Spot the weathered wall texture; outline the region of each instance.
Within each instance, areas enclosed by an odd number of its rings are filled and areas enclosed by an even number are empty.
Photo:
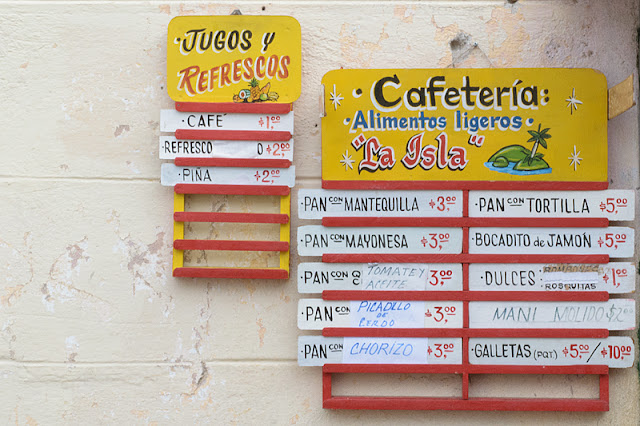
[[[202,423],[275,424],[528,424],[639,424],[638,369],[612,371],[610,413],[333,412],[321,409],[321,369],[296,366],[296,304],[298,296],[294,279],[284,282],[183,279],[171,278],[172,190],[160,186],[157,146],[159,111],[172,106],[165,87],[166,28],[172,16],[192,14],[228,14],[237,7],[245,14],[294,15],[302,26],[303,93],[295,105],[297,187],[319,187],[320,170],[319,85],[322,74],[334,68],[501,67],[592,67],[603,72],[612,86],[637,70],[638,1],[587,1],[461,1],[410,2],[257,2],[175,3],[124,1],[62,2],[4,2],[0,7],[0,67],[2,150],[0,157],[0,265],[0,424],[179,424]],[[588,378],[566,377],[472,378],[472,395],[510,395],[595,396],[596,383]],[[609,122],[611,188],[638,188],[638,114],[636,108]],[[335,384],[336,393],[355,392],[458,395],[458,377],[401,376],[344,378]],[[246,200],[221,199],[214,207],[228,210],[230,202],[246,209]],[[292,255],[293,277],[299,257]]]

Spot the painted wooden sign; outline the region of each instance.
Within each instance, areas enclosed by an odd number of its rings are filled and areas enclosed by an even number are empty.
[[[254,141],[226,141],[222,140],[218,141],[206,140],[179,140],[172,136],[160,136],[159,141],[159,153],[160,159],[167,159],[174,160],[177,158],[228,158],[251,159],[280,159],[293,160],[293,151],[294,143],[293,139],[286,142]]]
[[[344,191],[313,189],[301,189],[298,193],[298,211],[300,219],[320,219],[324,217],[398,217],[462,217],[462,191]]]
[[[634,356],[634,344],[630,337],[615,336],[602,339],[585,338],[579,339],[537,338],[469,338],[469,363],[480,365],[542,365],[546,366],[557,365],[606,365],[611,368],[624,368],[633,366]]]
[[[632,263],[614,262],[616,263],[602,264],[469,264],[469,289],[477,291],[575,291],[584,292],[605,291],[611,294],[621,294],[635,291],[635,283],[636,269]]]
[[[451,291],[462,290],[462,264],[425,264],[403,263],[357,264],[299,263],[298,268],[298,292],[311,294],[320,293],[325,290],[354,290],[373,291],[380,290],[407,291],[412,290]]]
[[[177,184],[206,184],[231,185],[285,186],[293,187],[295,183],[295,167],[275,169],[233,167],[201,167],[177,166],[171,163],[163,163],[161,167],[161,184],[165,186],[174,186]]]
[[[475,254],[606,254],[615,258],[629,258],[634,256],[634,229],[624,227],[589,228],[469,228],[469,253]]]
[[[516,217],[521,218],[528,217],[605,217],[614,221],[633,220],[635,207],[635,193],[630,190],[608,190],[604,191],[529,191],[469,191],[469,217]]]
[[[462,301],[456,301],[373,301],[369,300],[357,301],[326,301],[319,299],[300,299],[298,306],[298,327],[302,330],[321,330],[326,327],[386,328],[458,328],[462,326]]]
[[[174,132],[179,129],[196,130],[221,130],[244,131],[285,131],[293,133],[293,112],[285,114],[265,114],[231,113],[187,112],[181,112],[173,110],[161,110],[160,129],[161,132]]]
[[[404,338],[400,337],[388,338],[336,337],[308,336],[301,336],[298,340],[298,365],[303,366],[321,366],[328,363],[363,364],[460,364],[462,359],[462,338]]]
[[[387,228],[378,227],[372,228],[328,228],[312,225],[298,227],[298,252],[300,256],[320,256],[326,253],[351,253],[355,252],[366,253],[460,253],[462,249],[462,228],[411,228],[407,227]]]
[[[169,24],[167,39],[167,84],[169,95],[174,101],[190,102],[291,103],[299,97],[301,88],[301,33],[299,23],[294,18],[286,16],[240,16],[181,16],[173,18]]]
[[[360,181],[362,189],[380,187],[380,181],[395,182],[397,187],[410,188],[437,187],[437,183],[452,181],[539,182],[597,182],[597,187],[607,187],[607,82],[602,74],[589,69],[354,69],[329,71],[323,78],[325,116],[322,121],[322,175],[324,188],[342,188]]]
[[[575,328],[619,330],[627,330],[635,328],[635,301],[631,299],[614,299],[604,302],[469,302],[469,323],[471,328]]]

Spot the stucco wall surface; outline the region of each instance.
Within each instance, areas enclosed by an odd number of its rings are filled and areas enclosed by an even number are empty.
[[[295,104],[295,157],[297,181],[292,202],[295,207],[297,189],[320,187],[320,79],[325,72],[338,68],[536,67],[589,67],[603,71],[611,87],[637,71],[638,2],[634,0],[597,1],[452,1],[382,2],[331,1],[265,2],[9,1],[0,3],[0,67],[2,150],[0,157],[0,331],[0,424],[41,424],[491,424],[634,425],[639,423],[638,368],[611,371],[611,410],[606,413],[367,412],[331,411],[321,409],[321,369],[296,366],[296,338],[303,333],[296,328],[296,265],[303,260],[292,251],[292,279],[285,281],[178,279],[171,277],[172,190],[159,184],[160,163],[157,150],[160,109],[173,107],[165,88],[166,29],[172,16],[198,14],[226,15],[239,8],[243,14],[292,15],[302,27],[302,95]],[[590,377],[514,377],[506,378],[472,377],[472,395],[596,397],[597,384]],[[458,395],[459,378],[446,376],[338,377],[335,393]],[[609,174],[611,188],[638,188],[638,114],[636,108],[609,122]],[[253,206],[241,198],[223,197],[212,204],[213,209],[273,209],[275,204],[266,199]],[[222,235],[228,230],[211,228],[212,235]],[[243,230],[252,235],[274,230]],[[298,225],[294,208],[292,231]]]

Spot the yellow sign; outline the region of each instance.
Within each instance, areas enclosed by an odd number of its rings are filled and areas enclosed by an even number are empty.
[[[167,51],[167,83],[169,96],[176,102],[240,102],[291,103],[299,97],[301,88],[301,33],[299,24],[295,18],[284,16],[182,16],[172,19],[168,28]]]
[[[322,176],[324,181],[432,181],[607,182],[607,84],[604,75],[589,69],[399,69],[395,70],[334,70],[323,76],[325,116],[322,120]]]

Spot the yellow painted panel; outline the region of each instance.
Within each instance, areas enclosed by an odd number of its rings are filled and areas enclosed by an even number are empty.
[[[301,36],[300,25],[296,19],[286,16],[184,16],[176,17],[169,22],[167,44],[167,84],[169,96],[175,101],[192,102],[264,102],[291,103],[299,97],[301,89]]]
[[[398,69],[394,70],[334,70],[323,76],[325,116],[322,120],[322,178],[328,181],[518,181],[607,182],[607,85],[605,77],[599,72],[588,69]]]
[[[185,195],[183,194],[174,193],[174,212],[184,212],[185,208]],[[173,249],[173,269],[183,267],[184,261],[184,250],[179,250]],[[174,241],[178,239],[184,239],[184,222],[178,222],[174,221],[174,233],[173,237]]]
[[[280,206],[280,214],[286,214],[291,216],[291,198],[290,194],[288,195],[279,197],[281,201]],[[291,226],[291,219],[289,222],[285,224],[280,224],[280,241],[285,241],[289,242],[291,248],[290,228]],[[285,269],[289,273],[290,265],[290,250],[285,252],[280,252],[279,257],[279,265],[280,269]]]

